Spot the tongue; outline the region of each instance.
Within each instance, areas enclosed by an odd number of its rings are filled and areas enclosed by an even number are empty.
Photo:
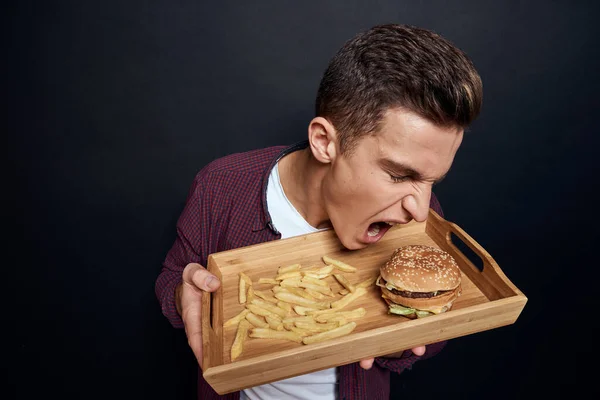
[[[378,235],[380,231],[380,227],[378,223],[374,223],[369,226],[367,234],[369,235],[367,236],[373,237]]]

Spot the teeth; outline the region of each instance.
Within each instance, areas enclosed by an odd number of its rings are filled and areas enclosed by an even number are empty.
[[[373,228],[368,230],[368,236],[373,237],[378,235],[380,231],[380,229],[378,225],[374,225]]]
[[[394,222],[384,222],[387,224],[391,226],[393,226],[397,224]]]

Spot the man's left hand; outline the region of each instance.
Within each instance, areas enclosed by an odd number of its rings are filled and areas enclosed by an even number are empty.
[[[360,365],[363,369],[368,370],[371,368],[374,362],[374,358],[369,358],[371,359],[365,359],[360,361]],[[419,346],[412,349],[411,350],[414,354],[418,356],[422,356],[425,352],[426,350],[426,346]],[[396,355],[392,355],[390,356],[394,356]]]

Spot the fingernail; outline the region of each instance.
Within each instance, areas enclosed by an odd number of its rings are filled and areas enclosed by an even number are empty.
[[[218,286],[218,281],[213,277],[209,277],[206,281],[206,285],[209,289],[213,290],[217,288]]]

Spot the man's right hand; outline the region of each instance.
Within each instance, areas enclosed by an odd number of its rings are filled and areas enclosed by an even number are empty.
[[[185,268],[183,272],[183,281],[176,289],[176,302],[177,310],[183,320],[189,344],[201,368],[202,366],[202,322],[201,318],[202,304],[202,291],[213,292],[220,287],[220,282],[214,275],[210,273],[202,266],[196,263],[190,263]]]

